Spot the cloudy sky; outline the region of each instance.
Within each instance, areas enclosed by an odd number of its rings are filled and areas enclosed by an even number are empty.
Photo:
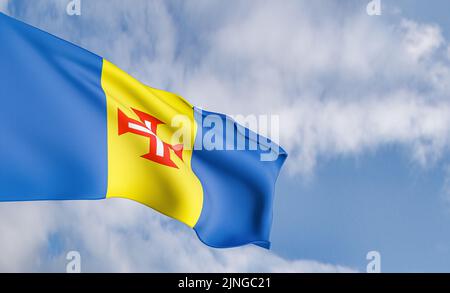
[[[271,251],[251,246],[224,250],[210,249],[199,242],[192,230],[136,203],[119,199],[91,202],[0,203],[0,271],[65,271],[66,253],[71,250],[81,251],[82,271],[144,272],[290,271],[309,272],[366,271],[366,253],[373,250],[380,252],[382,272],[401,271],[421,272],[450,271],[450,22],[446,14],[450,7],[449,1],[382,0],[382,16],[368,16],[366,10],[367,0],[266,1],[262,0],[224,1],[199,0],[157,1],[82,0],[82,16],[67,16],[66,11],[67,0],[0,0],[1,11],[88,49],[108,59],[147,84],[181,94],[194,104],[209,110],[230,114],[280,114],[280,142],[290,155],[277,184]]]

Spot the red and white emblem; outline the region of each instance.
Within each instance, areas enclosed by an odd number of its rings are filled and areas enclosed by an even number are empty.
[[[119,136],[128,133],[132,133],[149,138],[149,152],[141,157],[160,164],[175,168],[179,168],[172,160],[170,156],[170,152],[172,149],[176,156],[183,160],[182,154],[183,150],[183,144],[171,145],[162,141],[157,135],[158,124],[159,125],[164,123],[151,115],[132,108],[133,111],[140,120],[138,121],[128,117],[118,108],[118,132]]]

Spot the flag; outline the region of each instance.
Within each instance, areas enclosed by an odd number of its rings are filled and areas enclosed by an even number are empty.
[[[176,94],[153,88],[143,84],[110,62],[82,48],[0,13],[0,201],[71,200],[95,200],[117,197],[133,200],[150,207],[193,228],[202,242],[210,246],[219,248],[239,246],[251,243],[268,248],[275,184],[281,167],[287,156],[286,152],[271,141],[243,127],[226,115],[201,110]],[[272,160],[261,159],[266,154],[272,155]]]

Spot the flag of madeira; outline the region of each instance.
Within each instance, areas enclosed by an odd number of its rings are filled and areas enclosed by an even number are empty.
[[[95,200],[117,197],[133,200],[150,207],[193,228],[204,243],[214,247],[231,247],[252,243],[268,248],[275,182],[287,155],[278,145],[238,124],[223,114],[208,112],[195,107],[178,95],[149,87],[143,84],[105,59],[70,43],[0,13],[0,201],[71,200]]]

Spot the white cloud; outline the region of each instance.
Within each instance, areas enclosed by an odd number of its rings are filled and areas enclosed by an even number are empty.
[[[2,233],[0,271],[18,271],[23,272],[46,271],[63,272],[67,262],[64,257],[69,250],[78,250],[81,254],[82,271],[87,272],[264,272],[354,272],[349,268],[305,260],[287,260],[277,256],[270,252],[256,247],[248,247],[223,250],[211,249],[198,241],[192,230],[160,215],[137,203],[121,199],[114,199],[105,201],[57,203],[7,203],[0,206],[1,213],[0,233]],[[49,248],[49,236],[52,236],[58,247]]]
[[[329,157],[344,154],[357,154],[383,146],[396,143],[403,145],[410,149],[415,160],[424,167],[431,160],[437,160],[449,142],[450,106],[446,101],[429,102],[423,98],[417,97],[415,92],[407,91],[400,91],[384,97],[369,97],[365,100],[349,101],[340,101],[300,100],[293,104],[292,109],[287,109],[282,113],[287,121],[291,121],[290,127],[293,131],[288,134],[290,140],[299,145],[303,145],[302,152],[294,153],[294,159],[302,161],[307,171],[313,168],[319,155],[324,155]]]
[[[209,51],[203,56],[201,65],[190,76],[185,78],[183,86],[188,96],[208,108],[229,112],[279,113],[281,117],[281,144],[287,147],[289,154],[288,167],[295,173],[309,174],[313,171],[318,159],[332,157],[336,155],[354,155],[389,144],[401,145],[410,150],[412,159],[422,166],[428,165],[438,159],[448,147],[450,126],[448,122],[450,69],[445,50],[440,50],[446,43],[438,26],[418,23],[397,16],[393,22],[377,21],[358,10],[340,14],[339,4],[323,6],[287,1],[282,5],[272,2],[266,2],[243,13],[227,22],[210,36]]]
[[[401,24],[401,28],[404,29],[405,34],[404,39],[405,50],[416,60],[420,59],[425,57],[441,46],[444,40],[439,27],[435,25],[419,25],[419,24],[409,20],[403,20]]]
[[[0,244],[0,271],[17,272],[30,270],[34,266],[39,266],[41,261],[40,257],[41,251],[47,247],[49,233],[57,224],[54,217],[54,205],[50,205],[43,203],[37,205],[28,201],[27,203],[5,203],[0,205],[0,235],[2,235],[2,240]]]
[[[81,45],[106,57],[148,84],[181,93],[195,104],[205,108],[231,114],[277,113],[281,115],[281,144],[287,148],[290,155],[288,166],[294,174],[311,174],[319,159],[342,155],[355,155],[389,144],[399,144],[410,150],[412,159],[422,165],[438,160],[449,144],[450,106],[448,95],[450,87],[450,69],[445,49],[446,42],[438,26],[402,19],[400,14],[391,19],[367,17],[364,4],[360,9],[352,9],[337,2],[311,1],[291,1],[237,2],[187,1],[175,7],[163,1],[135,1],[132,5],[124,5],[122,1],[84,1],[81,19],[72,19],[65,14],[65,1],[47,1],[47,5],[28,4],[20,14],[24,20]],[[346,268],[305,261],[289,261],[257,248],[247,248],[219,251],[206,248],[187,230],[171,224],[147,209],[117,201],[103,203],[31,204],[25,208],[20,204],[2,204],[2,209],[15,214],[0,213],[0,223],[18,222],[19,230],[15,232],[6,225],[0,225],[10,241],[0,243],[0,248],[9,254],[0,263],[1,270],[56,269],[64,262],[62,253],[48,258],[36,264],[33,255],[46,247],[49,235],[62,234],[64,251],[77,242],[87,257],[87,269],[106,271],[228,271],[340,271]],[[34,218],[43,219],[39,224]]]
[[[7,12],[7,9],[9,0],[0,0],[0,12]]]

